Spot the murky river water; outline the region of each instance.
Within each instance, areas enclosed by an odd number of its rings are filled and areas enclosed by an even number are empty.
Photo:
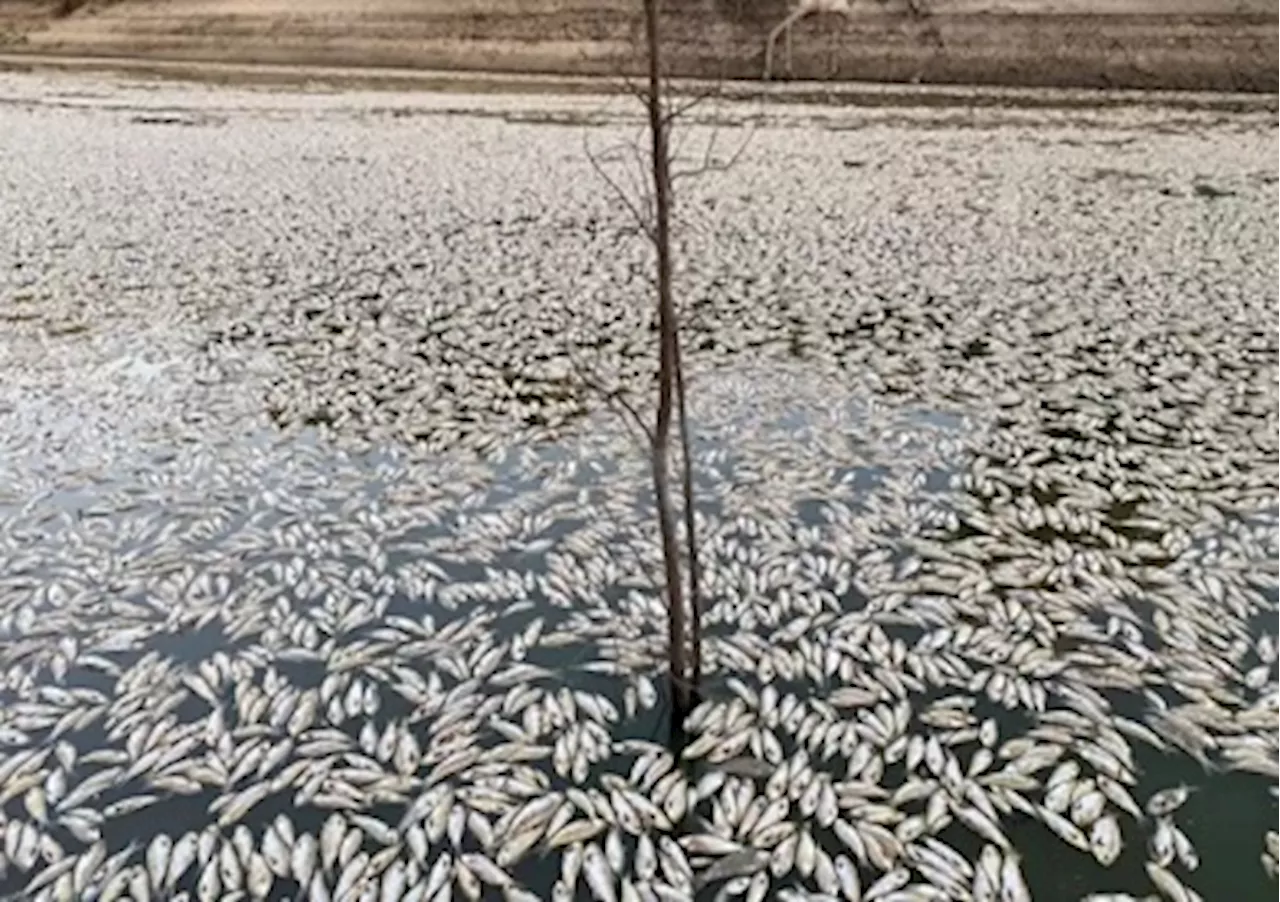
[[[684,183],[678,260],[688,331],[706,603],[706,705],[693,715],[686,773],[665,754],[665,635],[647,469],[631,420],[599,399],[616,388],[645,415],[652,362],[644,243],[588,155],[626,188],[635,113],[616,102],[267,92],[0,76],[0,321],[0,889],[21,898],[675,898],[1082,899],[1094,894],[1245,900],[1274,898],[1277,727],[1275,114],[1156,107],[1062,113],[728,108],[686,130],[686,159],[751,142],[730,171]]]

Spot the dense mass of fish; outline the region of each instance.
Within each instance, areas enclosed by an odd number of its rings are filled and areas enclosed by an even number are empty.
[[[6,77],[3,90],[24,100],[0,111],[0,170],[24,238],[0,251],[0,478],[0,891],[18,899],[647,900],[860,900],[1201,899],[1204,804],[1227,786],[1244,786],[1241,820],[1275,823],[1277,760],[1276,262],[1267,122],[1106,124],[944,128],[871,120],[862,131],[762,127],[739,166],[681,194],[681,250],[706,593],[705,700],[690,716],[681,761],[666,748],[665,635],[646,463],[623,416],[601,400],[618,392],[644,413],[651,366],[645,247],[584,159],[578,129],[351,109],[309,97],[155,88],[130,104],[167,111],[163,123],[114,98],[71,104],[37,81]],[[1235,835],[1248,854],[1235,898],[1273,896],[1278,833]],[[619,165],[607,145],[616,128],[591,139],[603,167]],[[472,172],[439,162],[471,153]]]

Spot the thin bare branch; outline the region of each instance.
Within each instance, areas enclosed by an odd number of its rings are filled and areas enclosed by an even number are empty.
[[[650,241],[654,240],[653,230],[649,220],[635,205],[632,199],[610,175],[603,164],[598,160],[591,150],[589,133],[584,130],[583,135],[583,143],[584,151],[590,164],[597,174],[609,187],[632,215],[635,225]]]
[[[653,192],[643,189],[648,180],[651,163],[641,145],[641,141],[638,139],[629,146],[631,154],[631,161],[636,169],[631,173],[638,187],[637,192],[643,205],[645,214],[649,223],[653,224],[655,219],[654,198]]]
[[[724,94],[723,84],[717,82],[707,90],[688,94],[680,103],[672,103],[664,117],[665,122],[669,126],[688,114],[708,100],[723,98]]]
[[[720,160],[713,159],[713,154],[715,142],[715,131],[709,139],[702,163],[698,166],[687,169],[673,171],[671,175],[673,183],[687,179],[709,174],[727,171],[735,166],[747,149],[754,132],[750,132],[733,152],[729,158]]]
[[[610,405],[615,405],[630,418],[630,422],[638,429],[651,449],[655,439],[651,429],[639,412],[626,396],[625,390],[619,387],[610,389],[589,372],[589,368],[575,360],[575,376],[585,388],[594,392]]]

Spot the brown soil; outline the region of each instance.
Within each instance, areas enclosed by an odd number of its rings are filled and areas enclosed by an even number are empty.
[[[636,71],[637,0],[307,0],[51,0],[0,0],[0,49],[6,53],[419,68],[447,70],[611,75]],[[1277,0],[932,0],[930,17],[919,20],[897,6],[903,0],[866,0],[853,21],[831,16],[810,17],[795,27],[793,79],[1268,92],[1277,92]],[[672,74],[685,77],[759,79],[763,68],[764,36],[785,12],[784,0],[668,0],[668,52]],[[776,67],[786,77],[781,42]]]

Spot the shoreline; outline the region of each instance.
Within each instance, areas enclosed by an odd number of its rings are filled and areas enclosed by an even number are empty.
[[[442,70],[381,66],[335,66],[314,64],[181,59],[111,55],[70,55],[0,52],[0,72],[37,73],[90,73],[242,87],[431,92],[446,94],[479,94],[605,96],[628,93],[623,80],[601,76],[470,70]],[[688,96],[712,92],[725,101],[859,107],[992,108],[1031,109],[1086,109],[1136,107],[1158,107],[1227,112],[1280,112],[1280,95],[1274,93],[1041,87],[1037,86],[906,84],[863,82],[704,80],[673,77],[670,84],[673,94]]]

